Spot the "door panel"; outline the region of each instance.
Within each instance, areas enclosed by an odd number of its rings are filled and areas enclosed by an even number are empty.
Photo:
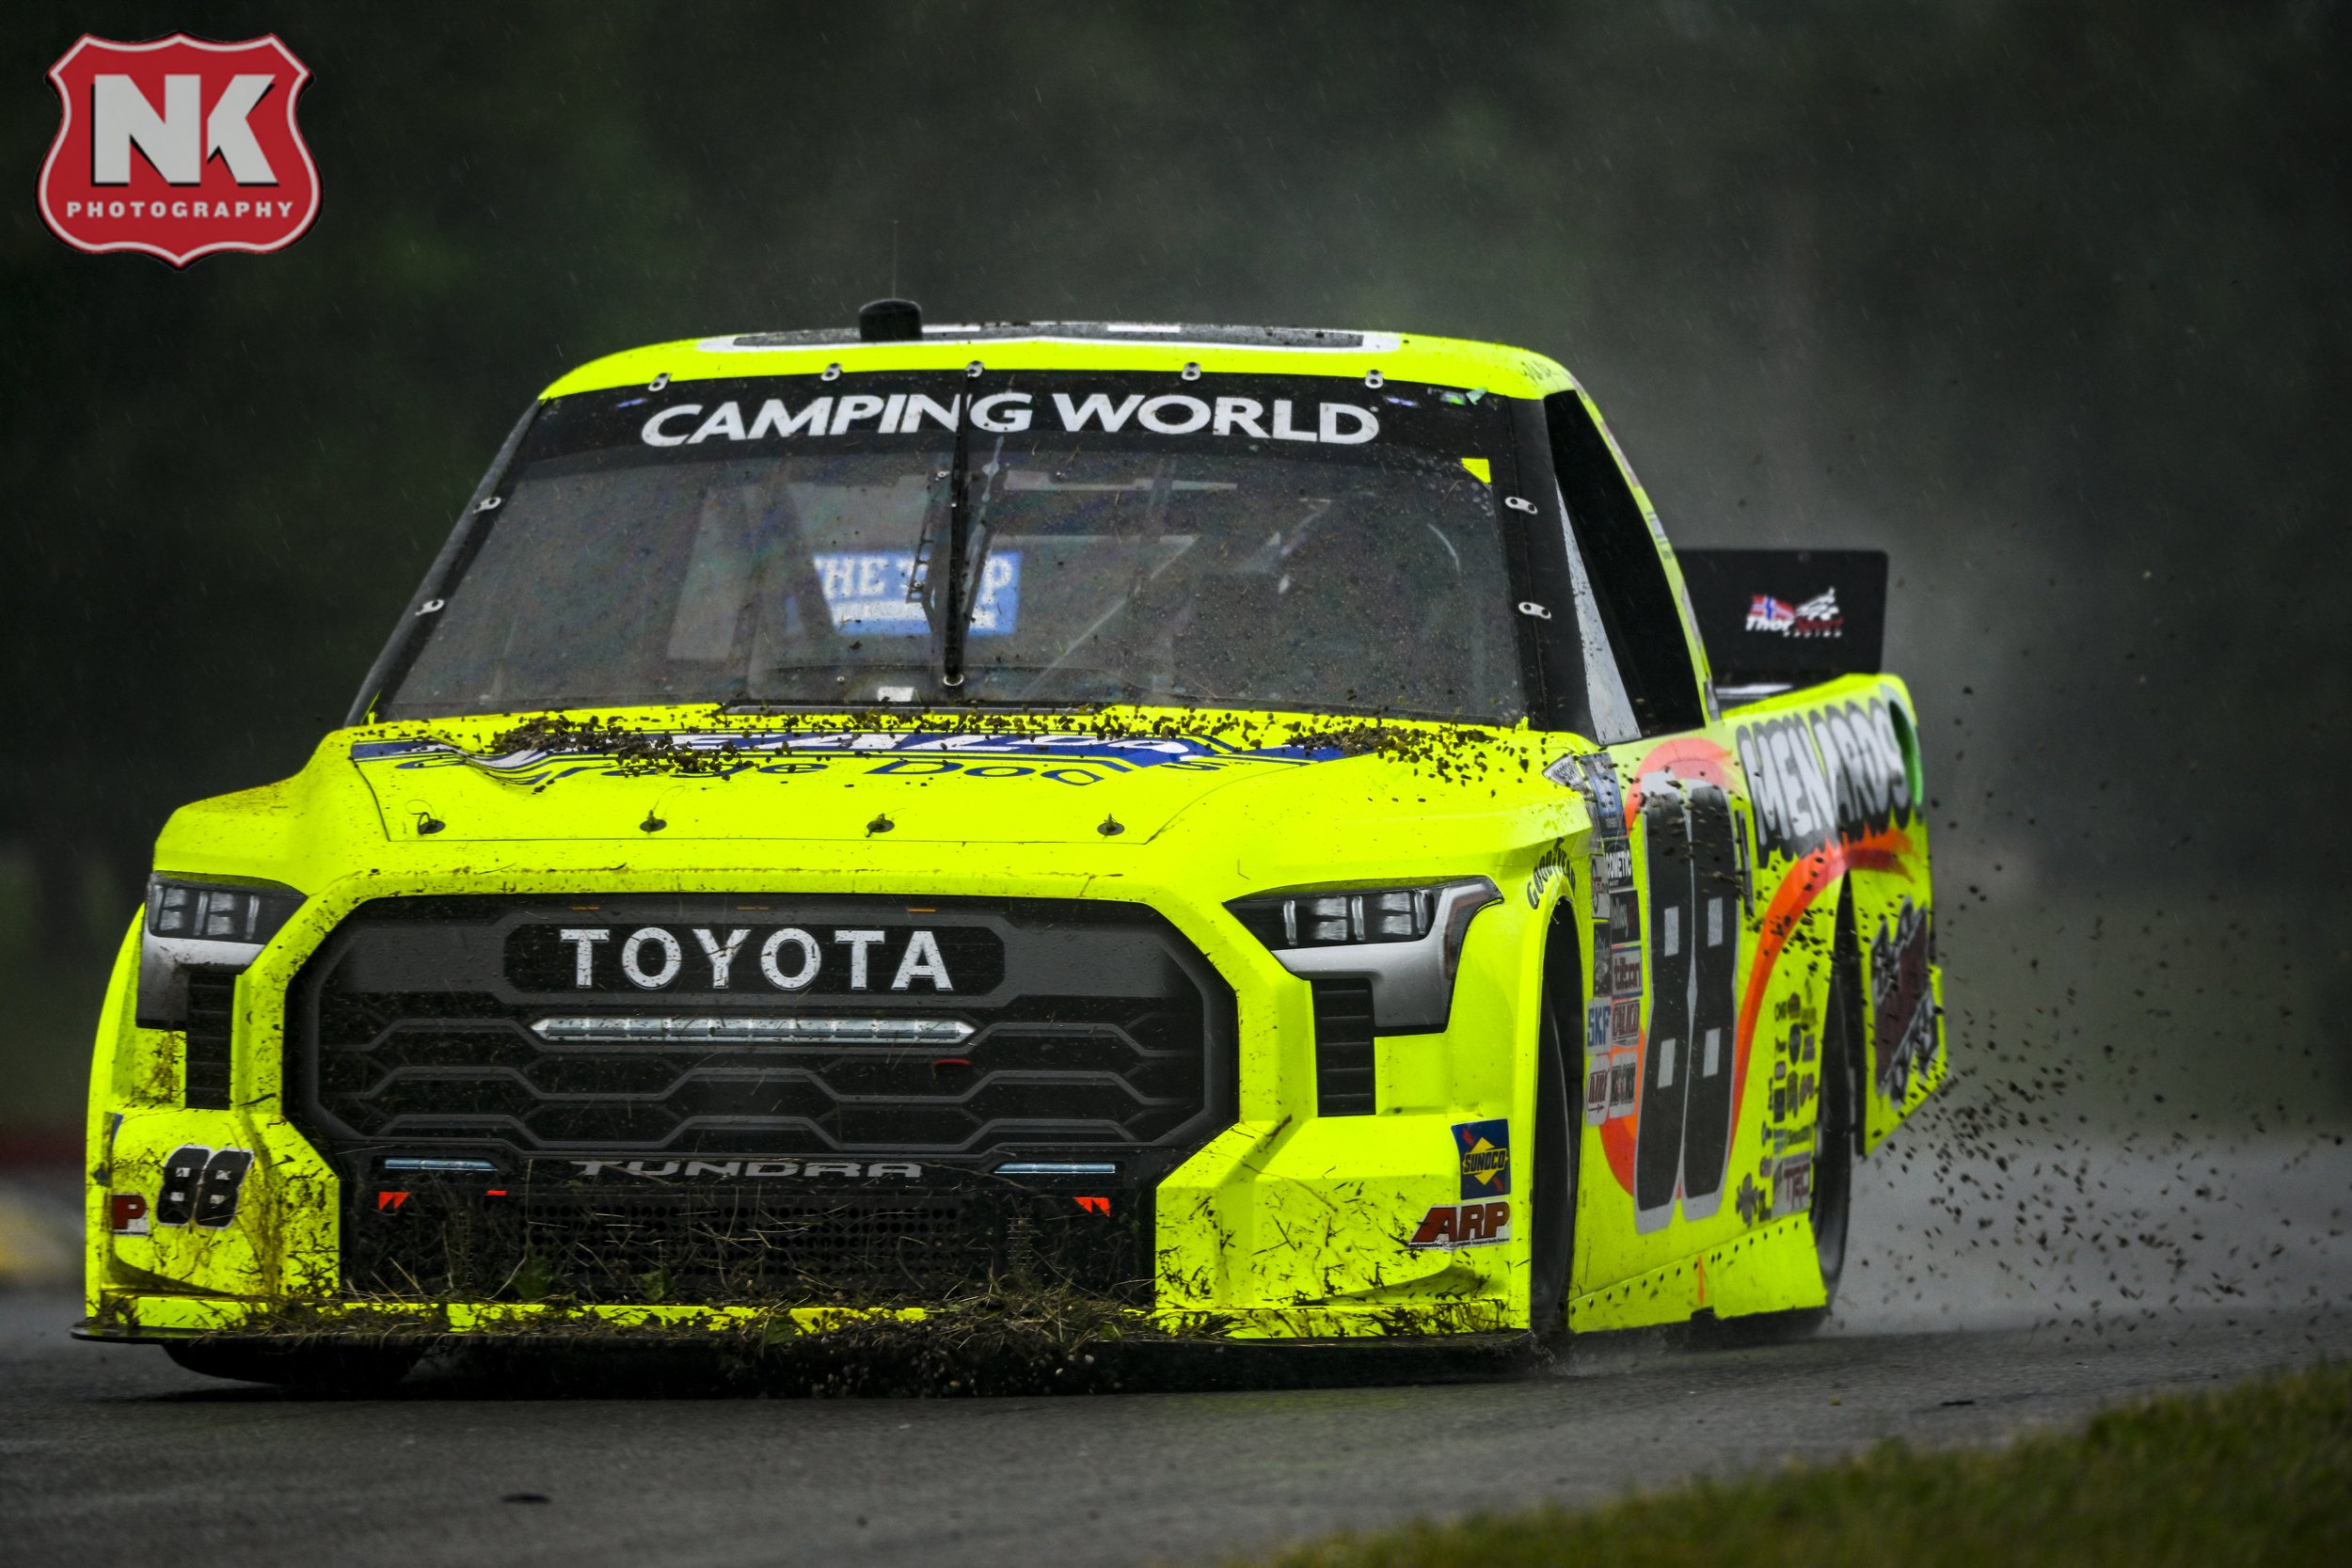
[[[1692,945],[1691,1060],[1684,1115],[1681,1206],[1684,1216],[1694,1220],[1713,1214],[1720,1203],[1732,1138],[1740,919],[1738,826],[1727,793],[1716,784],[1701,782],[1686,786],[1686,817],[1689,825]]]

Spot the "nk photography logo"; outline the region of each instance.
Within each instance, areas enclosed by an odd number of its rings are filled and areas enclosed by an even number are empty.
[[[48,71],[62,100],[63,121],[41,170],[39,196],[42,218],[58,237],[83,252],[141,251],[181,267],[215,251],[270,252],[286,247],[310,228],[321,203],[318,174],[295,123],[295,100],[310,72],[276,36],[219,44],[179,35],[134,45],[85,36]]]

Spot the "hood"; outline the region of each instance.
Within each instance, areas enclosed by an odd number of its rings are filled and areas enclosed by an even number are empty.
[[[888,833],[894,842],[1145,843],[1201,798],[1234,784],[1328,766],[1360,751],[1338,737],[1260,724],[1238,736],[1099,723],[1086,729],[943,729],[937,718],[883,728],[817,727],[654,730],[584,726],[533,734],[530,725],[496,736],[436,736],[355,740],[349,757],[371,791],[387,838],[448,842],[597,838],[858,840]],[[470,749],[503,740],[507,750]]]

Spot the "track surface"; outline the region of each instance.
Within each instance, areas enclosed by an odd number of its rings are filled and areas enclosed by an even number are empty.
[[[417,1379],[386,1402],[304,1402],[181,1373],[155,1349],[81,1345],[61,1337],[74,1304],[51,1292],[0,1298],[0,1561],[14,1563],[377,1563],[881,1564],[1205,1562],[1325,1532],[1552,1499],[1587,1502],[1687,1477],[1838,1456],[1891,1436],[1927,1445],[1984,1442],[2164,1389],[2198,1386],[2352,1352],[2343,1235],[2345,1159],[2208,1158],[2194,1170],[2107,1150],[2090,1169],[2044,1172],[2034,1190],[2116,1221],[2125,1243],[2118,1268],[2106,1224],[2075,1232],[2073,1257],[2034,1243],[2039,1212],[1995,1228],[1954,1225],[1942,1204],[1957,1178],[1885,1168],[1864,1193],[1858,1272],[1837,1331],[1805,1344],[1698,1349],[1655,1336],[1583,1341],[1564,1364],[1508,1380],[1467,1384],[989,1400],[540,1399],[448,1377]],[[2000,1238],[2042,1262],[2015,1269],[1989,1243]],[[1967,1212],[2008,1211],[2007,1195],[1982,1190]],[[2171,1223],[2174,1177],[2191,1181]],[[1977,1326],[1938,1327],[1952,1308]]]

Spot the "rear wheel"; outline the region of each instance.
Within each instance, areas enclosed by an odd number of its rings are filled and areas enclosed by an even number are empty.
[[[1827,1297],[1815,1321],[1824,1320],[1837,1294],[1847,1259],[1861,1084],[1861,1015],[1858,956],[1850,908],[1842,910],[1836,942],[1821,1046],[1822,1097],[1812,1173],[1811,1217],[1818,1260]]]
[[[1809,1220],[1826,1298],[1820,1307],[1742,1316],[1714,1326],[1717,1342],[1735,1344],[1774,1342],[1809,1336],[1828,1322],[1846,1267],[1860,1102],[1864,1085],[1860,969],[1850,908],[1840,908],[1820,1050],[1820,1097],[1812,1165]]]
[[[278,1344],[201,1339],[167,1342],[164,1347],[170,1358],[183,1369],[204,1375],[230,1380],[275,1385],[301,1393],[351,1397],[382,1393],[399,1383],[421,1358],[423,1347],[379,1344]]]

